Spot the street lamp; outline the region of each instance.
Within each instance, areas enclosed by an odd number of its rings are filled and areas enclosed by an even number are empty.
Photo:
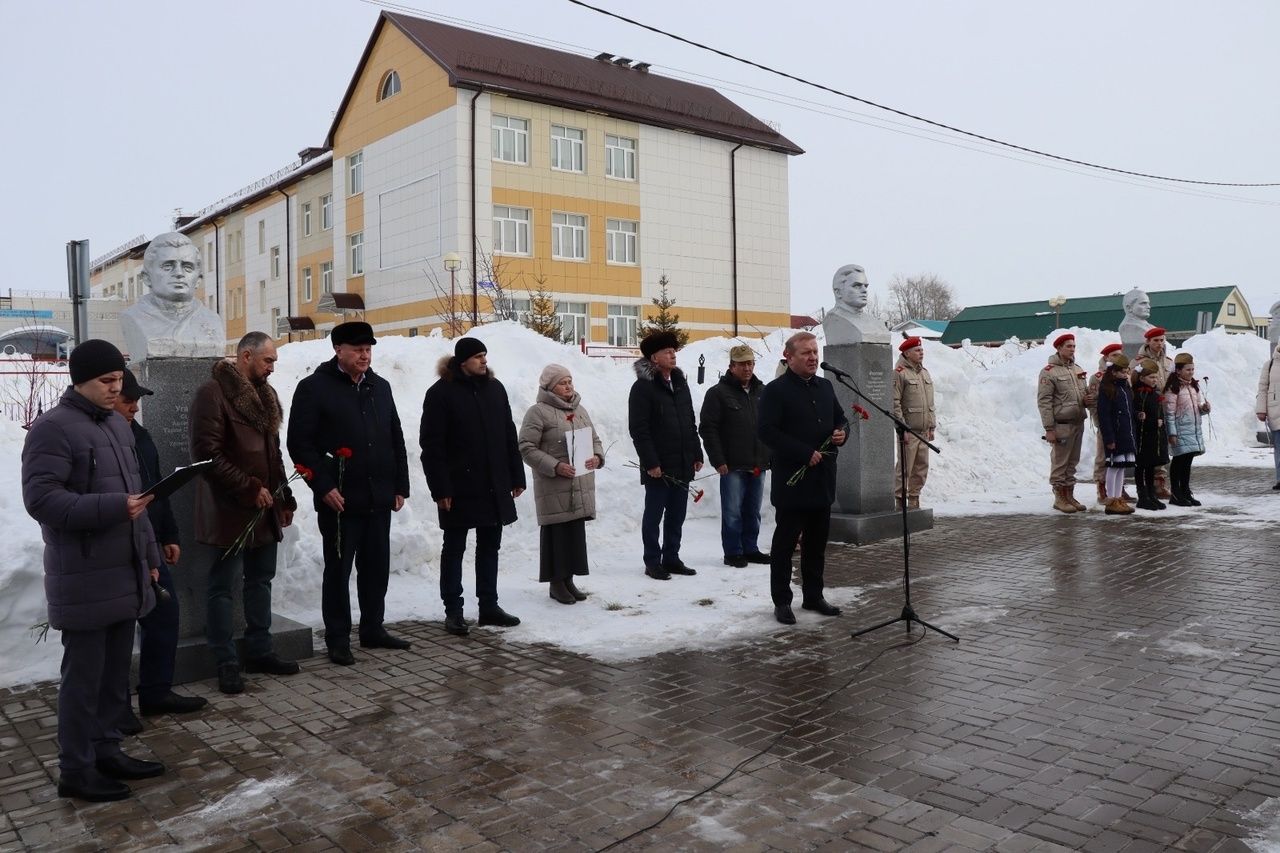
[[[450,277],[449,325],[451,338],[456,338],[460,332],[457,326],[456,295],[456,272],[461,266],[461,260],[458,254],[454,252],[447,252],[442,259],[443,266],[449,271]]]
[[[1067,301],[1066,297],[1059,295],[1048,300],[1049,306],[1055,310],[1055,327],[1060,327],[1060,312],[1061,308]]]

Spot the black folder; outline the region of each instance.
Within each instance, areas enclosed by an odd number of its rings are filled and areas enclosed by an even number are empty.
[[[213,459],[193,463],[190,465],[178,468],[171,474],[158,482],[139,496],[155,495],[157,499],[167,498],[183,486],[202,473],[206,466],[210,465]]]

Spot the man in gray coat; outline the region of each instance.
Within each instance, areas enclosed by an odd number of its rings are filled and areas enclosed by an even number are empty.
[[[46,594],[50,627],[60,631],[64,649],[58,698],[59,796],[95,801],[122,800],[132,792],[121,780],[148,778],[165,772],[162,763],[134,759],[121,751],[118,724],[129,704],[129,669],[136,621],[155,606],[152,585],[162,558],[146,510],[153,496],[143,497],[134,441],[127,422],[112,410],[122,388],[125,361],[118,349],[105,340],[88,340],[76,347],[69,358],[71,384],[57,405],[32,423],[22,454],[22,489],[26,511],[42,526]]]

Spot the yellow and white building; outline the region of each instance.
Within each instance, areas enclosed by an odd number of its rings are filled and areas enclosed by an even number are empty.
[[[358,295],[364,318],[383,334],[419,334],[457,320],[493,318],[493,294],[500,291],[515,311],[527,311],[530,292],[543,287],[555,300],[568,339],[630,347],[665,274],[683,327],[695,338],[789,327],[788,159],[799,147],[712,89],[652,74],[646,65],[606,55],[584,57],[383,11],[374,29],[322,148],[307,149],[295,165],[177,224],[202,251],[205,270],[203,300],[226,318],[230,342],[253,328],[280,333],[312,323],[321,331],[339,320],[320,299],[330,293]],[[94,295],[136,298],[142,244],[93,269]],[[459,259],[452,279],[444,260]]]

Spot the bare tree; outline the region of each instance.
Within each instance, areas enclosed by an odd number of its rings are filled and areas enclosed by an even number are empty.
[[[435,294],[440,307],[438,314],[451,338],[460,337],[468,328],[486,323],[519,319],[511,294],[522,279],[524,274],[512,273],[506,258],[482,251],[477,252],[478,271],[474,278],[476,289],[474,295],[465,284],[445,282],[431,267],[425,267],[422,272]]]
[[[924,273],[907,277],[895,275],[889,281],[889,303],[886,315],[891,325],[907,320],[916,319],[949,320],[960,312],[960,306],[956,304],[954,291],[948,283],[934,273]]]

